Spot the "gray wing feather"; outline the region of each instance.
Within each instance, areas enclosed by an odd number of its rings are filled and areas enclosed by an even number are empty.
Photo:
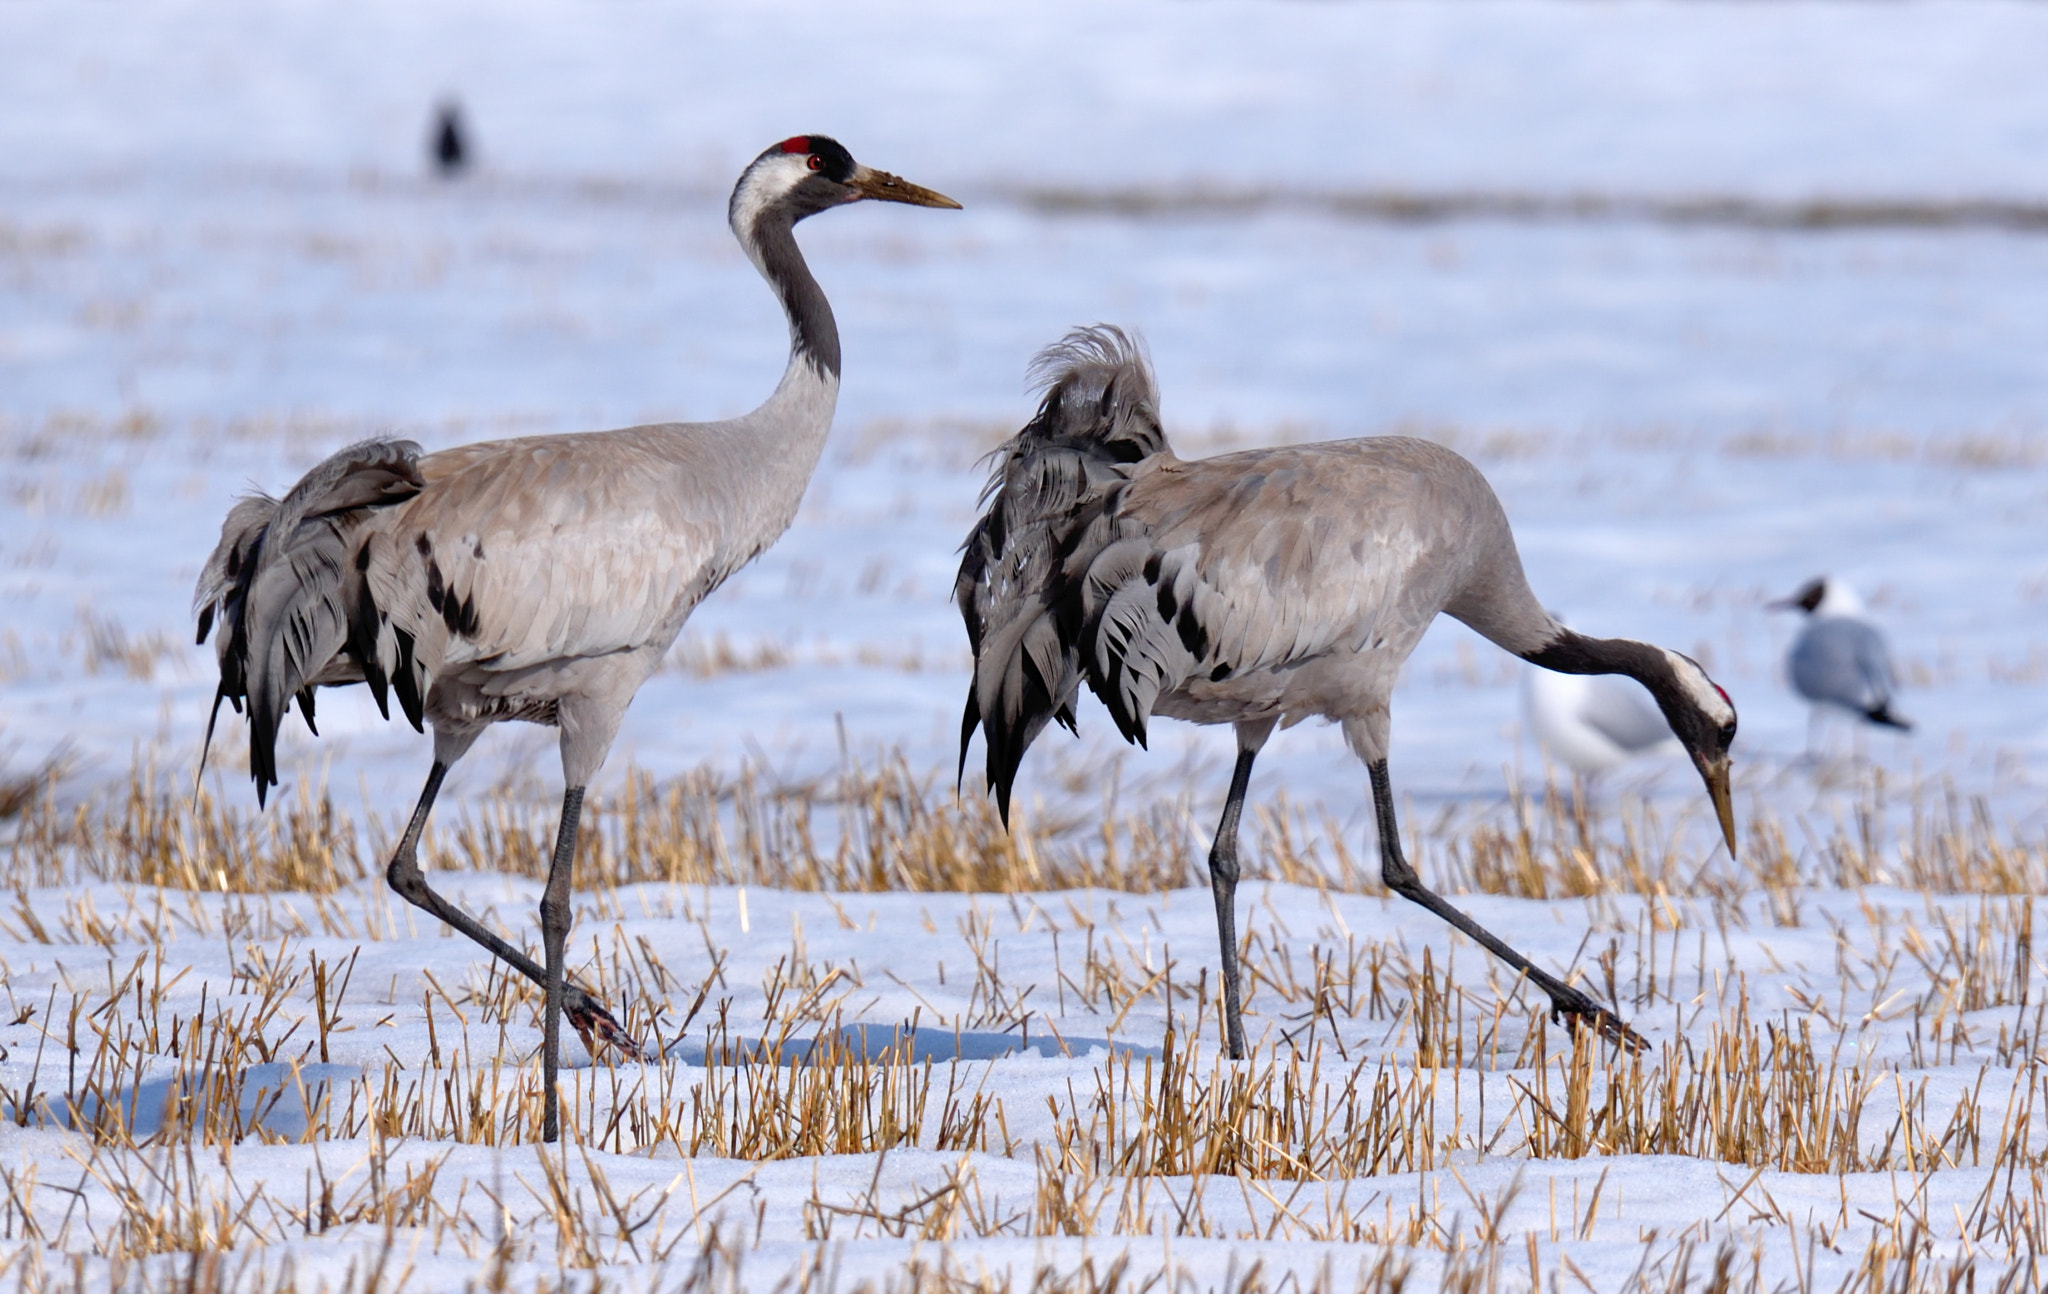
[[[352,625],[361,618],[353,586],[360,583],[350,538],[367,511],[412,498],[424,484],[417,470],[418,446],[410,442],[371,440],[348,447],[315,467],[281,500],[258,494],[239,500],[224,523],[221,540],[204,565],[194,596],[202,643],[218,618],[220,679],[214,709],[224,700],[246,711],[250,729],[250,763],[260,800],[276,781],[275,742],[285,711],[296,696],[310,727],[313,720],[312,688],[318,684],[359,681],[380,668],[371,645],[351,643]],[[338,659],[351,647],[355,660]]]
[[[1154,535],[1141,529],[1107,549],[1090,564],[1083,587],[1082,614],[1085,637],[1091,647],[1089,681],[1128,740],[1144,745],[1148,723],[1157,697],[1178,687],[1199,665],[1210,648],[1204,617],[1212,624],[1223,602],[1201,579],[1197,570],[1199,548],[1193,543],[1162,552]]]
[[[1844,617],[1828,617],[1811,621],[1794,644],[1787,664],[1794,690],[1811,702],[1836,705],[1864,715],[1885,708],[1891,699],[1894,683],[1889,655],[1880,632],[1866,622]]]
[[[1169,572],[1149,540],[1125,540],[1103,553],[1089,568],[1082,601],[1083,618],[1092,647],[1090,679],[1128,739],[1144,744],[1147,723],[1158,695],[1182,681],[1197,663],[1176,629],[1174,617],[1161,609],[1177,590],[1187,588],[1188,564]]]
[[[1873,685],[1881,704],[1888,704],[1896,689],[1896,679],[1887,646],[1880,632],[1874,626],[1858,622],[1857,627],[1864,631],[1856,637],[1855,649],[1860,668]]]

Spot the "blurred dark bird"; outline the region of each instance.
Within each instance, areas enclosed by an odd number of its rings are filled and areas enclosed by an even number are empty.
[[[448,99],[437,106],[430,144],[431,161],[436,174],[451,178],[462,174],[469,166],[469,148],[463,115],[459,104]]]
[[[1238,825],[1255,757],[1275,728],[1314,716],[1336,721],[1371,777],[1383,879],[1390,890],[1434,913],[1527,977],[1564,1014],[1635,1047],[1643,1041],[1602,1004],[1543,970],[1427,887],[1402,852],[1388,767],[1391,693],[1402,665],[1438,614],[1448,614],[1529,663],[1570,674],[1625,674],[1646,687],[1704,779],[1732,855],[1736,843],[1728,780],[1737,713],[1725,694],[1691,658],[1647,643],[1582,636],[1556,622],[1529,591],[1507,519],[1489,484],[1470,462],[1432,441],[1389,436],[1260,449],[1189,461],[1172,453],[1160,424],[1150,365],[1123,331],[1102,326],[1077,330],[1039,356],[1033,370],[1045,394],[1033,421],[998,451],[984,514],[968,537],[955,590],[976,660],[962,723],[963,750],[977,725],[985,732],[988,782],[1006,815],[1024,751],[1049,721],[1073,727],[1078,690],[1085,680],[1129,741],[1143,745],[1153,715],[1234,727],[1239,753],[1209,862],[1220,937],[1229,1053],[1245,1055],[1234,915]]]
[[[1794,690],[1813,706],[1816,717],[1830,707],[1845,711],[1873,724],[1910,732],[1912,723],[1890,712],[1896,676],[1882,631],[1865,615],[1861,599],[1845,581],[1831,576],[1814,577],[1790,597],[1766,604],[1770,610],[1801,610],[1808,621],[1788,652],[1787,673]]]

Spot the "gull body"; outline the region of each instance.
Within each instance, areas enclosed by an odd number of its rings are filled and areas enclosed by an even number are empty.
[[[1391,694],[1401,666],[1438,613],[1451,615],[1528,662],[1569,673],[1626,673],[1647,687],[1702,774],[1733,850],[1727,757],[1737,718],[1726,696],[1689,657],[1644,643],[1580,636],[1552,619],[1528,589],[1504,512],[1479,471],[1451,450],[1420,439],[1380,437],[1246,451],[1191,461],[1173,455],[1160,424],[1153,378],[1141,351],[1116,328],[1079,329],[1040,356],[1034,369],[1046,393],[1033,420],[998,452],[984,514],[968,538],[955,591],[977,662],[963,717],[961,762],[977,726],[985,736],[988,782],[1005,814],[1024,751],[1050,720],[1074,727],[1079,689],[1085,681],[1129,740],[1142,744],[1154,715],[1234,727],[1239,754],[1208,864],[1218,918],[1230,1053],[1244,1055],[1234,913],[1238,824],[1255,757],[1275,729],[1315,716],[1337,722],[1371,778],[1384,881],[1396,893],[1427,908],[1527,976],[1561,1012],[1634,1044],[1641,1042],[1610,1010],[1541,969],[1426,887],[1402,854],[1388,769]]]
[[[727,212],[734,235],[781,300],[790,325],[790,359],[781,381],[761,407],[734,419],[494,441],[425,454],[411,441],[369,441],[348,447],[314,468],[282,498],[247,496],[232,508],[195,592],[200,642],[219,619],[217,696],[248,716],[251,770],[260,800],[277,779],[276,735],[294,699],[311,727],[317,687],[365,683],[387,718],[392,695],[414,727],[432,726],[435,754],[425,788],[386,874],[395,891],[477,942],[544,989],[545,1139],[558,1136],[559,1019],[566,1013],[588,1047],[641,1048],[596,998],[565,980],[573,851],[584,790],[605,759],[627,708],[701,600],[772,543],[792,521],[831,424],[841,375],[835,320],[792,235],[797,220],[862,198],[956,208],[952,200],[859,164],[828,136],[798,136],[763,151],[738,179]],[[445,774],[489,725],[514,719],[557,727],[566,794],[540,911],[544,961],[540,964],[430,889],[417,863],[418,840]]]
[[[1910,732],[1912,724],[1890,711],[1897,682],[1885,636],[1867,616],[1861,599],[1846,581],[1828,575],[1809,581],[1791,596],[1769,604],[1769,609],[1800,610],[1807,620],[1787,653],[1787,676],[1795,692],[1812,705],[1816,715],[1831,709],[1849,714],[1872,724]]]

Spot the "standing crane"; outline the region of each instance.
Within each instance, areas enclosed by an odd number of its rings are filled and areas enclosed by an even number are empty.
[[[1378,437],[1246,451],[1189,462],[1172,454],[1159,421],[1154,380],[1142,353],[1118,328],[1080,328],[1036,357],[1032,373],[1044,395],[1033,421],[998,451],[984,514],[966,540],[955,592],[976,660],[963,718],[961,767],[977,725],[985,735],[987,779],[1006,821],[1017,770],[1030,743],[1051,719],[1074,730],[1078,686],[1085,680],[1128,740],[1143,746],[1153,715],[1235,727],[1238,756],[1208,862],[1221,942],[1228,1045],[1233,1059],[1245,1056],[1234,913],[1239,818],[1256,756],[1276,727],[1316,715],[1336,722],[1371,777],[1384,884],[1471,937],[1549,995],[1553,1016],[1574,1017],[1633,1047],[1642,1040],[1608,1009],[1540,968],[1428,888],[1403,856],[1388,769],[1391,692],[1402,664],[1440,611],[1535,665],[1570,674],[1625,674],[1644,684],[1702,775],[1732,855],[1736,844],[1728,775],[1737,715],[1727,695],[1690,657],[1645,643],[1581,636],[1553,620],[1529,590],[1502,506],[1476,467],[1448,449],[1416,438]]]
[[[281,499],[253,494],[232,507],[194,595],[201,643],[219,619],[217,697],[247,714],[250,768],[260,801],[277,781],[276,736],[294,698],[311,728],[316,687],[365,683],[386,718],[392,693],[414,728],[432,724],[435,756],[424,789],[386,873],[397,893],[476,942],[543,988],[544,1139],[558,1138],[559,1021],[565,1012],[588,1049],[645,1053],[598,999],[564,979],[574,848],[585,787],[604,761],[628,706],[701,600],[775,541],[790,524],[823,448],[840,386],[841,352],[834,318],[792,235],[797,220],[863,199],[958,209],[953,199],[859,164],[836,140],[809,134],[767,148],[739,176],[727,212],[733,234],[782,302],[791,332],[788,368],[766,403],[736,419],[485,442],[424,455],[413,442],[374,440],[350,446],[314,468]],[[566,792],[540,909],[544,966],[429,888],[417,860],[417,844],[444,777],[488,725],[513,719],[558,727]]]

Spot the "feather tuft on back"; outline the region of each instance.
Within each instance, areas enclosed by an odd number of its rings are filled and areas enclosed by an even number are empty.
[[[1044,392],[1033,420],[996,451],[982,516],[966,539],[955,594],[975,656],[974,676],[963,712],[960,772],[976,727],[985,734],[987,779],[1007,822],[1014,780],[1025,752],[1046,723],[1056,719],[1072,730],[1078,686],[1084,677],[1103,691],[1086,640],[1094,630],[1085,591],[1090,565],[1119,538],[1115,510],[1133,464],[1170,450],[1159,419],[1154,375],[1139,343],[1116,326],[1098,325],[1076,329],[1034,358],[1029,370],[1034,389]],[[1143,741],[1143,715],[1111,704],[1125,736]]]

